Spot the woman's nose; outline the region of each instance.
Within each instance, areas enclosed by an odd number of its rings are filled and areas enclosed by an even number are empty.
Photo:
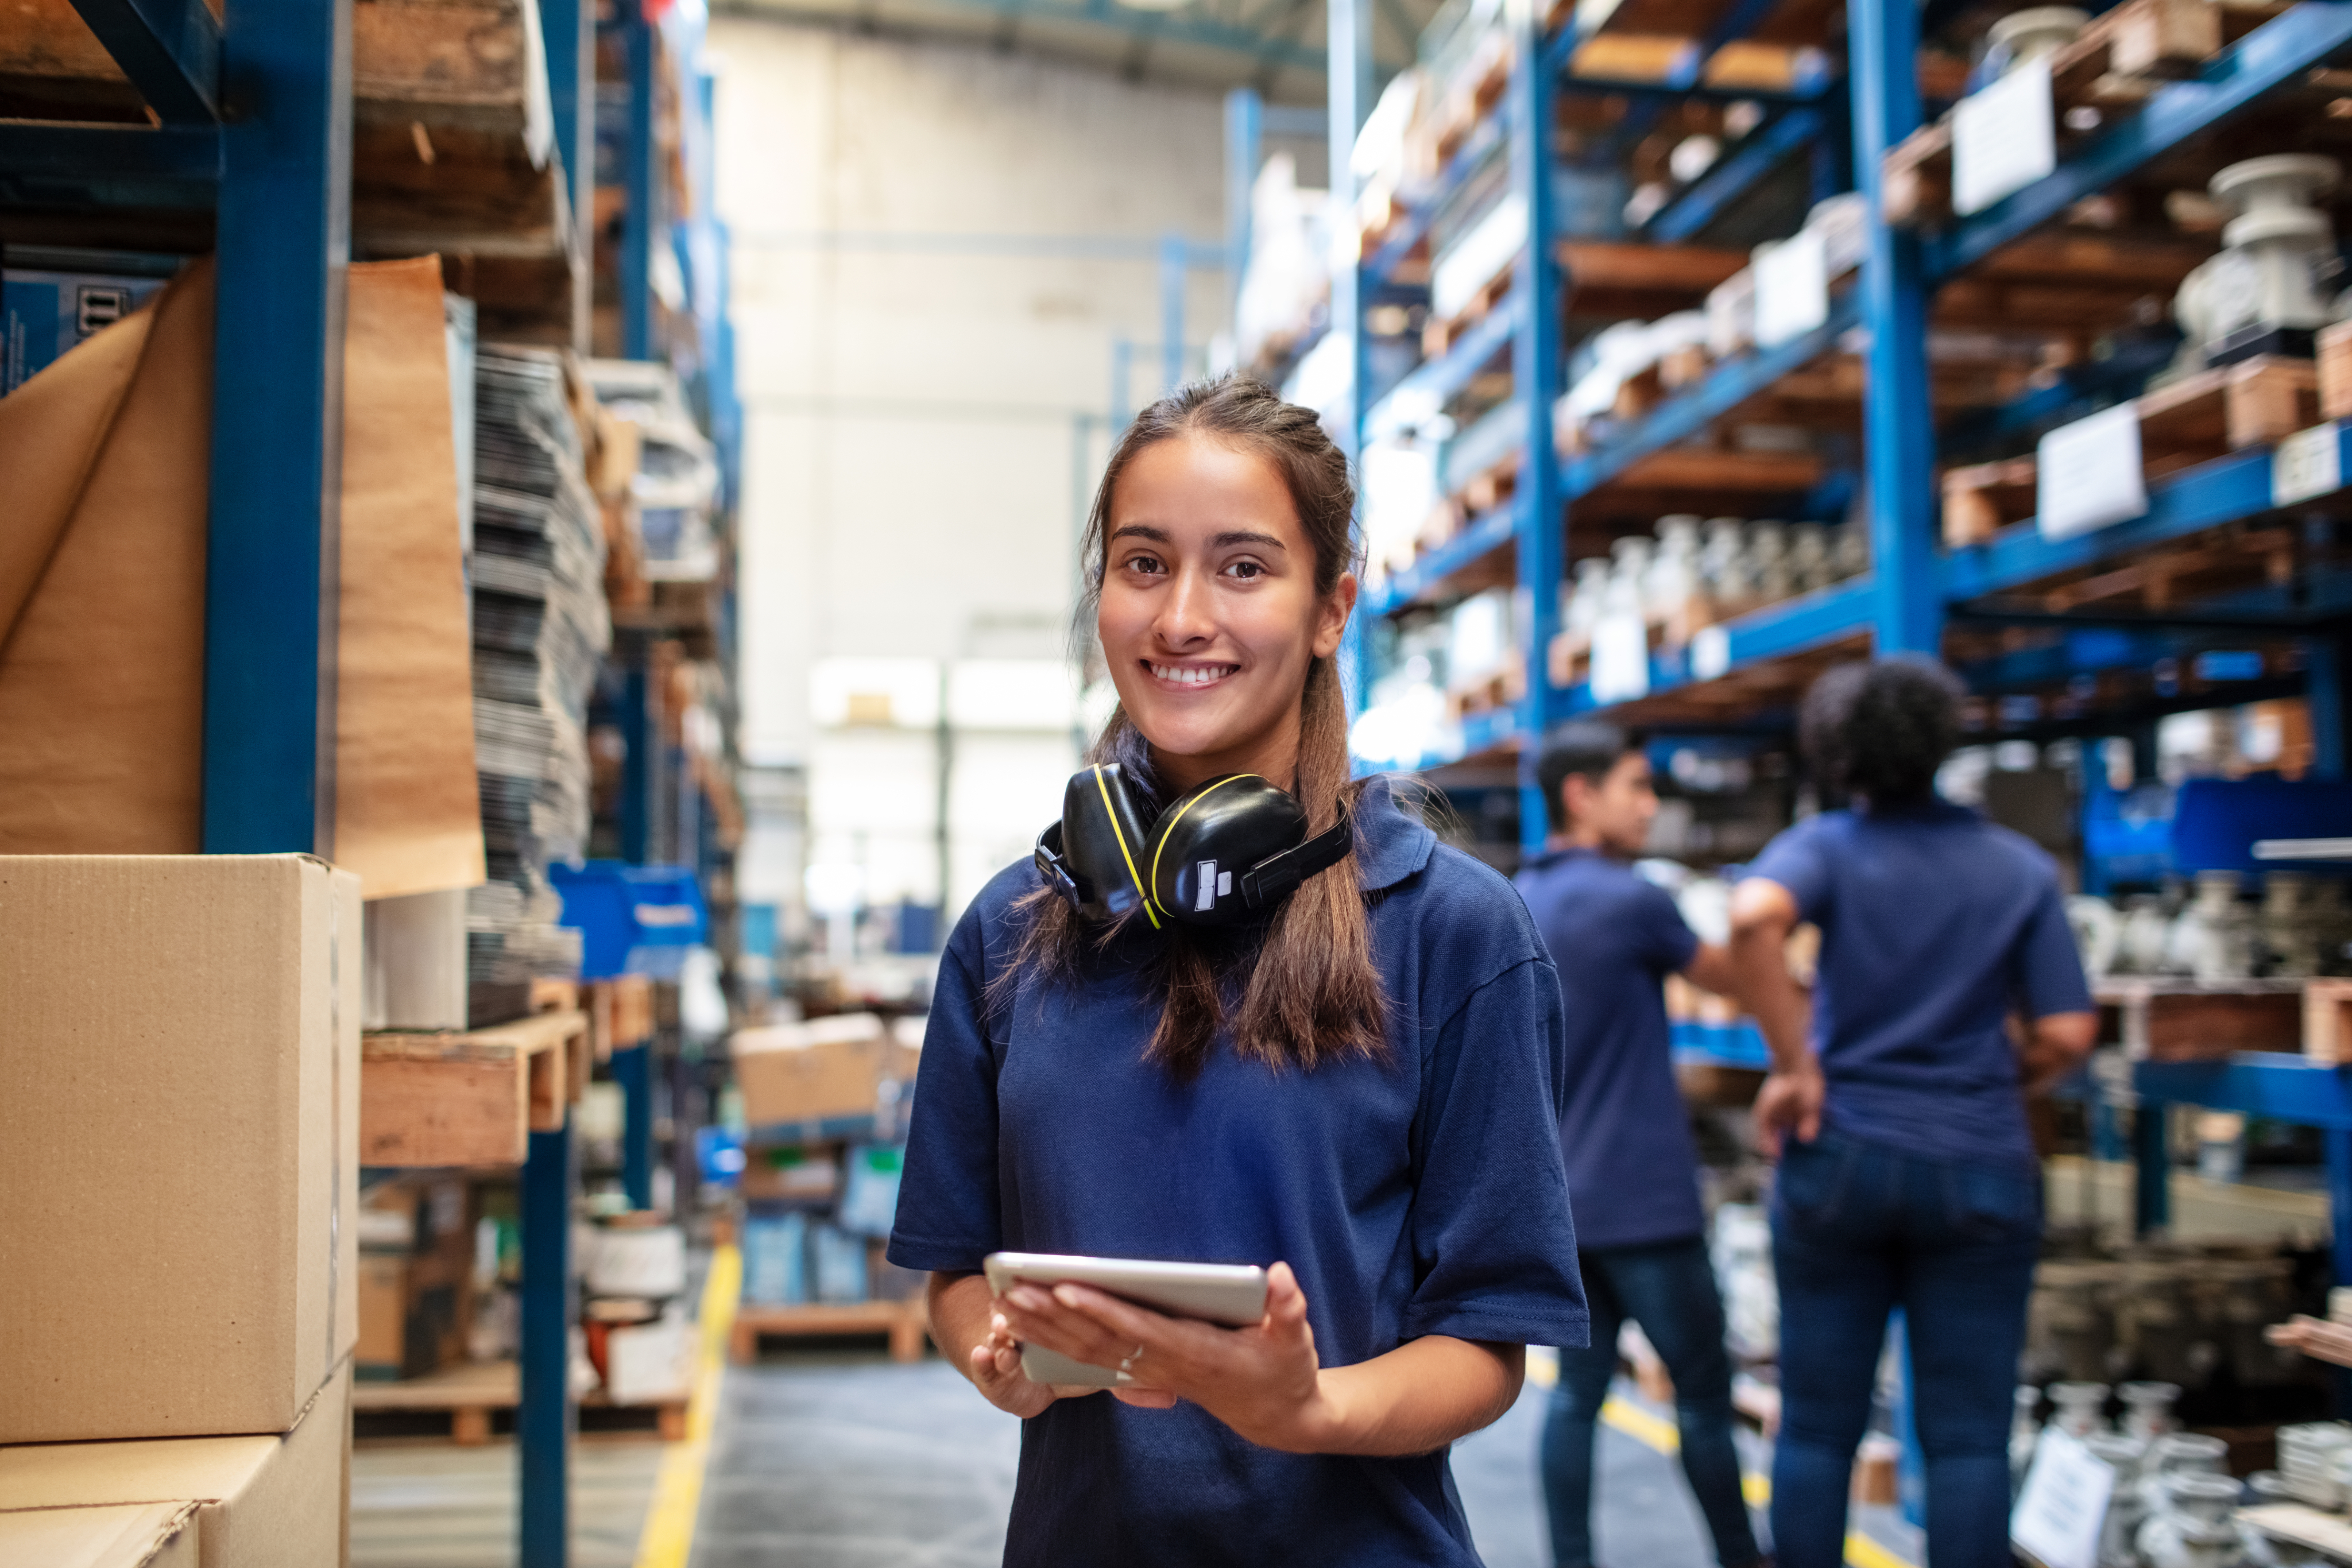
[[[1215,626],[1211,609],[1209,584],[1202,573],[1189,569],[1179,570],[1153,629],[1165,644],[1180,648],[1208,640],[1214,635]]]

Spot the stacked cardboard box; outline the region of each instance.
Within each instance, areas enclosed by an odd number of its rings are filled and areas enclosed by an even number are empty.
[[[0,858],[0,1562],[189,1563],[211,1568],[332,1563],[341,1557],[347,1393],[358,1321],[356,1228],[361,916],[358,880],[309,856]]]
[[[431,1178],[404,1177],[369,1191],[360,1213],[359,1323],[354,1375],[374,1381],[423,1376],[464,1358],[475,1283],[476,1249],[468,1184],[457,1176]]]
[[[741,1178],[745,1300],[761,1304],[845,1303],[905,1295],[911,1277],[885,1264],[878,1254],[895,1212],[905,1118],[919,1058],[920,1019],[884,1020],[870,1013],[739,1031],[730,1044],[749,1134]]]

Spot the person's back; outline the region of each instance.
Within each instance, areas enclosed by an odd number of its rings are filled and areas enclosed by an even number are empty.
[[[2051,858],[2023,837],[1932,795],[1915,803],[1827,812],[1790,830],[1755,863],[1753,873],[1787,886],[1823,936],[1813,1001],[1813,1031],[1828,1088],[1828,1124],[1859,1137],[1962,1161],[2029,1161],[2018,1061],[2005,1022],[2019,996],[2059,994],[2077,963]]]

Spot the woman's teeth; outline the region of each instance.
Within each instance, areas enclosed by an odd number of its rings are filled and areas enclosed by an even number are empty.
[[[1153,664],[1149,666],[1157,680],[1176,684],[1199,685],[1212,682],[1235,672],[1239,666],[1227,664],[1210,666],[1174,666]]]

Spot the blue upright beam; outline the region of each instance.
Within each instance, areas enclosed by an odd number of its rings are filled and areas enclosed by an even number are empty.
[[[1849,15],[1855,161],[1866,203],[1866,246],[1859,286],[1863,316],[1870,329],[1865,357],[1865,431],[1870,530],[1877,601],[1874,630],[1877,653],[1939,651],[1942,603],[1937,590],[1934,527],[1934,432],[1926,340],[1926,295],[1917,241],[1883,221],[1885,153],[1917,128],[1921,116],[1916,62],[1918,40],[1916,7],[1907,5],[1852,6]]]
[[[2337,1284],[2352,1283],[2352,1130],[2332,1128],[2322,1133],[2333,1228],[2331,1252],[2333,1280]]]
[[[1554,245],[1553,74],[1545,69],[1541,7],[1523,7],[1508,94],[1511,182],[1526,210],[1529,241],[1517,261],[1514,290],[1519,298],[1513,358],[1515,407],[1523,420],[1525,453],[1514,501],[1517,513],[1517,580],[1526,591],[1527,624],[1517,630],[1527,674],[1517,728],[1525,739],[1518,751],[1521,849],[1530,856],[1543,852],[1549,822],[1537,770],[1551,695],[1547,653],[1559,626],[1559,588],[1564,576],[1565,519],[1553,432],[1554,409],[1563,376],[1559,271]]]
[[[1186,326],[1187,244],[1181,233],[1171,233],[1162,236],[1160,264],[1160,282],[1161,299],[1162,389],[1171,392],[1182,384],[1184,378]]]
[[[657,222],[654,123],[655,99],[654,53],[656,41],[653,26],[645,16],[646,0],[621,0],[629,95],[627,134],[624,157],[625,204],[619,265],[623,358],[633,360],[653,359],[651,265]]]
[[[521,1568],[567,1568],[570,1561],[569,1456],[576,1428],[576,1410],[569,1386],[570,1340],[575,1314],[571,1278],[572,1199],[576,1179],[573,1135],[568,1124],[558,1131],[530,1133],[520,1192],[521,1286],[520,1306],[520,1403],[517,1415],[519,1487],[519,1563]]]
[[[613,1051],[611,1057],[612,1075],[624,1095],[623,1185],[632,1208],[641,1210],[652,1207],[653,1101],[650,1045],[643,1043]]]
[[[204,0],[71,0],[83,21],[165,125],[212,125],[220,119],[222,29]]]
[[[348,260],[351,141],[351,0],[229,0],[222,52],[221,97],[229,113],[221,138],[205,665],[202,846],[206,852],[330,852],[332,848],[334,698],[345,274]]]
[[[621,725],[624,739],[622,796],[619,805],[620,858],[631,866],[649,863],[651,851],[653,764],[658,741],[650,722],[649,681],[642,645],[633,640],[622,655],[626,661],[623,680]]]
[[[1226,256],[1229,311],[1237,315],[1239,299],[1251,253],[1255,184],[1262,157],[1265,107],[1260,95],[1250,88],[1230,89],[1225,98]]]
[[[2323,779],[2341,779],[2347,775],[2347,701],[2344,636],[2341,632],[2305,638],[2306,698],[2314,744],[2314,772]],[[2352,1272],[2341,1277],[2352,1282]]]
[[[1351,161],[1356,139],[1372,103],[1373,25],[1371,0],[1327,0],[1327,86],[1328,182],[1335,221],[1352,232],[1357,200]],[[1362,316],[1364,271],[1356,246],[1349,244],[1333,269],[1328,308],[1329,331],[1344,335],[1349,364],[1340,405],[1327,415],[1352,470],[1360,457],[1368,398],[1366,337]],[[1366,704],[1372,674],[1366,640],[1367,615],[1359,612],[1349,617],[1339,653],[1341,685],[1353,712]]]

